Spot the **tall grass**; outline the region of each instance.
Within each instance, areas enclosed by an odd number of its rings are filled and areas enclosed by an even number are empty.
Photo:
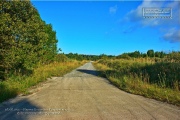
[[[101,75],[106,76],[110,81],[111,82],[119,88],[128,92],[136,94],[139,94],[147,97],[152,98],[170,103],[175,104],[180,106],[180,63],[176,62],[172,63],[168,62],[157,62],[149,60],[147,61],[143,61],[139,59],[130,60],[126,60],[120,59],[122,60],[101,60],[94,64],[97,69],[101,71]]]
[[[28,90],[28,88],[37,84],[40,82],[48,80],[46,79],[53,76],[62,76],[67,73],[76,68],[84,63],[85,62],[72,61],[68,61],[70,62],[55,62],[47,65],[41,66],[37,68],[34,70],[32,75],[28,76],[17,76],[13,75],[10,77],[5,81],[1,81],[0,84],[0,102],[2,102],[10,98],[14,97],[20,93],[27,94]]]

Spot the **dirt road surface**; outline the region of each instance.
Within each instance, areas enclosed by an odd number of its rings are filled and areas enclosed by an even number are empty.
[[[37,88],[33,94],[26,96],[19,96],[13,99],[8,100],[0,105],[0,120],[62,120],[124,120],[128,120],[132,119],[143,120],[151,120],[155,119],[164,120],[180,120],[180,108],[169,104],[146,98],[137,95],[133,95],[122,91],[110,84],[105,78],[97,77],[97,73],[91,63],[86,63],[86,64],[67,74],[63,77],[55,77],[49,80],[42,86]]]

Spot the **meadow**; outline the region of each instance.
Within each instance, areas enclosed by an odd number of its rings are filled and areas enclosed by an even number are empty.
[[[102,59],[94,63],[94,65],[100,72],[101,76],[108,78],[110,82],[119,88],[127,92],[135,94],[142,95],[146,97],[151,98],[170,103],[176,105],[180,106],[180,62],[178,61],[169,60],[165,59],[145,58],[134,58],[130,59]]]
[[[62,76],[67,73],[76,68],[84,63],[83,61],[81,62],[74,60],[69,60],[71,61],[61,62],[54,62],[46,65],[40,66],[34,69],[32,74],[28,76],[26,75],[19,75],[19,76],[11,74],[13,75],[9,76],[7,80],[5,81],[0,81],[0,103],[8,99],[16,96],[20,94],[25,94],[23,95],[29,94],[28,89],[32,87],[33,86],[37,85],[39,83],[47,80],[47,78],[50,78],[54,76],[58,76],[56,77]]]

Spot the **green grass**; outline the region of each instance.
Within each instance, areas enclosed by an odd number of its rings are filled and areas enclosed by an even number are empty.
[[[10,98],[17,96],[17,95],[22,93],[23,94],[28,94],[28,88],[37,84],[40,82],[46,81],[47,79],[53,76],[62,76],[67,73],[76,68],[84,63],[85,62],[71,61],[69,62],[56,62],[46,65],[39,67],[35,69],[32,75],[28,76],[16,76],[12,75],[12,76],[8,78],[8,80],[0,82],[0,102],[2,102]]]
[[[103,76],[104,76],[108,78],[110,82],[119,88],[127,92],[140,95],[158,100],[180,106],[180,93],[179,88],[180,72],[179,74],[180,68],[180,64],[178,63],[166,63],[158,62],[160,63],[146,61],[142,62],[141,60],[141,63],[138,59],[136,60],[101,60],[93,64],[100,72],[102,77]]]

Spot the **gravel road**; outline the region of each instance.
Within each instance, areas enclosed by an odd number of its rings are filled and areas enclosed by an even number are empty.
[[[109,83],[105,78],[97,77],[97,73],[95,69],[90,62],[78,68],[67,74],[63,77],[55,77],[49,80],[41,86],[33,90],[33,94],[26,96],[19,96],[15,98],[9,100],[1,104],[0,105],[0,120],[62,120],[98,120],[127,120],[131,119],[144,120],[151,120],[155,119],[166,120],[180,120],[180,108],[169,104],[146,98],[137,95],[133,95],[120,90]]]

